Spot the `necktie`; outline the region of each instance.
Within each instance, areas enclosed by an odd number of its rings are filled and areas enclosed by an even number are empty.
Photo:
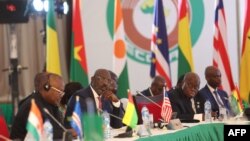
[[[219,98],[217,91],[215,90],[214,92],[216,100],[219,106],[225,107],[224,106],[224,105],[220,99]]]
[[[194,113],[196,113],[195,102],[194,103],[194,98],[191,98],[192,110],[193,108]]]
[[[101,97],[99,95],[98,100],[98,109],[102,110],[102,106]]]

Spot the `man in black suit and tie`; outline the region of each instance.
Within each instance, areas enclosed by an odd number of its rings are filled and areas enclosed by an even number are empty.
[[[207,83],[199,92],[205,100],[209,100],[211,104],[212,108],[212,116],[215,117],[219,117],[220,113],[221,115],[222,110],[227,112],[229,115],[233,115],[228,98],[228,94],[223,90],[219,89],[219,87],[221,84],[221,73],[219,69],[217,67],[213,66],[208,66],[205,71],[205,77],[207,81]]]
[[[122,119],[123,115],[123,110],[122,112],[121,104],[119,100],[115,94],[111,92],[110,87],[111,81],[111,76],[109,71],[105,69],[97,69],[95,73],[91,78],[91,83],[86,89],[82,89],[76,92],[71,98],[67,106],[67,108],[64,122],[66,127],[70,129],[71,127],[70,123],[72,115],[76,101],[76,96],[79,96],[79,100],[82,112],[82,113],[86,113],[87,111],[87,99],[91,99],[94,103],[94,107],[93,108],[95,113],[100,113],[101,109],[103,111],[107,111],[111,114],[121,118],[121,119],[116,118],[112,116],[110,116],[111,122],[111,127],[115,128],[119,128],[123,125],[121,120]],[[102,103],[101,105],[99,101],[101,99]]]
[[[200,115],[204,113],[204,100],[198,93],[199,88],[200,84],[200,80],[199,76],[195,73],[191,72],[187,72],[189,73],[186,73],[183,80],[182,87],[178,87],[170,92],[169,93],[169,97],[173,111],[173,112],[177,112],[177,118],[179,118],[181,120],[193,120],[195,115],[196,114],[200,114]]]
[[[165,77],[163,77],[159,75],[158,75],[156,76],[155,76],[152,82],[150,87],[146,89],[141,92],[144,96],[154,96],[158,95],[163,94],[163,88],[166,84],[166,82],[164,78]]]

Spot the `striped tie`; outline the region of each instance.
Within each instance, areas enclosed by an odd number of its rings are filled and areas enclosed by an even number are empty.
[[[102,106],[101,97],[99,95],[98,100],[98,109],[102,110]]]
[[[217,91],[215,90],[214,92],[216,100],[219,106],[224,107],[224,105],[220,99],[219,98]]]

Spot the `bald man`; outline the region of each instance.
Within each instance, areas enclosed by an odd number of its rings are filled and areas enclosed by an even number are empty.
[[[163,88],[166,84],[166,82],[164,78],[165,77],[163,77],[159,75],[158,75],[156,76],[155,76],[152,82],[150,87],[142,91],[141,93],[146,96],[154,96],[158,95],[163,94]]]
[[[51,115],[57,119],[57,121],[63,124],[62,114],[60,110],[59,111],[60,101],[61,99],[64,94],[64,81],[62,77],[56,74],[47,72],[43,72],[37,74],[34,82],[35,90],[27,99],[23,101],[19,108],[12,125],[11,129],[10,138],[14,140],[24,140],[26,136],[27,132],[26,128],[25,128],[28,121],[28,117],[30,112],[31,106],[31,101],[34,100],[40,111],[42,115],[43,122],[47,119],[49,120],[53,127],[53,139],[56,140],[61,140],[63,137],[63,130],[59,125],[59,124],[52,119],[45,111],[44,113],[44,108],[46,108]]]
[[[191,120],[193,119],[195,114],[199,114],[204,113],[204,100],[199,94],[198,96],[198,92],[200,84],[200,80],[199,76],[195,73],[191,72],[189,72],[185,74],[182,85],[181,87],[178,87],[170,92],[169,93],[169,97],[173,111],[173,112],[177,112],[177,118],[178,118],[182,120]]]
[[[223,90],[219,89],[219,87],[221,84],[221,73],[219,69],[217,67],[213,66],[208,66],[205,70],[205,76],[207,83],[199,92],[205,100],[209,100],[212,106],[212,116],[217,118],[220,114],[220,110],[227,111],[228,114],[233,115],[233,113],[230,107],[229,101],[228,98],[228,94]]]

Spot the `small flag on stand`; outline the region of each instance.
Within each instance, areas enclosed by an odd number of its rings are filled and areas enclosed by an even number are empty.
[[[172,114],[172,109],[170,101],[165,87],[164,88],[163,94],[164,94],[163,98],[163,102],[161,111],[161,115],[164,121],[167,123],[170,121]]]
[[[41,113],[37,105],[36,104],[34,99],[32,99],[31,102],[31,108],[29,114],[27,123],[26,127],[27,131],[27,134],[24,140],[33,140],[38,141],[42,140],[43,130],[43,121]]]
[[[123,123],[132,128],[135,128],[138,122],[138,116],[136,111],[134,102],[132,96],[131,92],[128,89],[128,102],[125,112],[124,116],[122,120]]]
[[[72,116],[71,125],[72,128],[76,131],[79,138],[82,139],[82,131],[81,118],[82,112],[81,114],[81,109],[79,100],[79,96],[76,96],[76,102]]]
[[[98,116],[98,114],[94,112],[94,103],[92,99],[87,99],[87,113],[83,115],[82,126],[83,124],[84,134],[84,140],[87,141],[104,141],[103,129],[102,125],[102,117],[100,116]]]

